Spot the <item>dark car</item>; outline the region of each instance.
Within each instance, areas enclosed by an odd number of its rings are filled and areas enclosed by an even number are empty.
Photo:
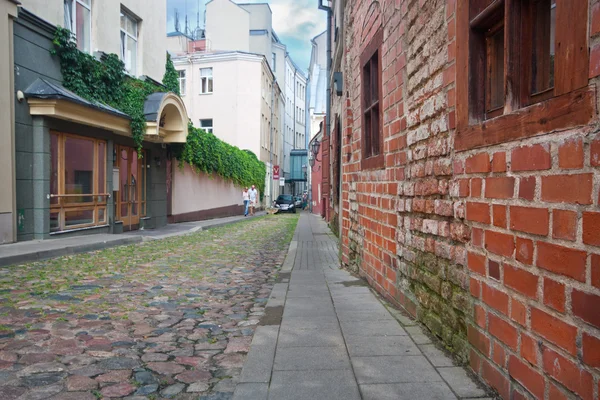
[[[294,196],[294,203],[296,208],[302,208],[302,196]]]
[[[293,196],[284,194],[283,195],[279,195],[275,202],[275,208],[276,208],[281,212],[287,212],[296,213],[296,208],[294,202]]]

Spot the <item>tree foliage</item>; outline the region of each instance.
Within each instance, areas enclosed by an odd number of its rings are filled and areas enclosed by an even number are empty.
[[[177,71],[174,66],[169,53],[167,53],[165,72],[163,79],[163,85],[170,91],[180,95],[179,76]]]
[[[175,155],[181,163],[187,163],[197,170],[209,174],[216,174],[241,186],[247,186],[256,185],[262,196],[265,186],[266,166],[250,151],[242,150],[219,139],[213,134],[197,128],[190,124],[188,128],[188,134],[186,146],[175,147]]]

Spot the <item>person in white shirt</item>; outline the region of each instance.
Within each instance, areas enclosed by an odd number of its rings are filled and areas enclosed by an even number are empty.
[[[257,195],[258,197],[257,191],[254,184],[249,191],[250,209],[250,215],[253,216],[255,207],[257,207]]]
[[[244,214],[245,218],[247,216],[249,211],[250,195],[248,191],[248,187],[245,187],[242,194],[243,198],[244,210]]]

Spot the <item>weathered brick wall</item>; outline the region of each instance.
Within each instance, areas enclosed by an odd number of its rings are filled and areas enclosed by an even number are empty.
[[[465,152],[454,151],[456,98],[456,79],[455,0],[411,0],[361,1],[346,1],[343,73],[345,95],[336,105],[342,116],[342,264],[363,274],[379,293],[414,314],[464,360],[469,359],[472,369],[505,398],[579,398],[599,400],[600,382],[600,137],[597,124]],[[361,170],[361,102],[360,55],[379,26],[383,26],[383,89],[385,169]],[[590,85],[600,84],[600,3],[590,0]]]
[[[447,7],[445,0],[415,2],[401,1],[374,2],[356,2],[347,4],[347,35],[348,39],[345,78],[349,89],[347,131],[344,153],[351,153],[350,161],[344,164],[344,195],[348,201],[344,203],[343,234],[343,262],[349,265],[358,264],[361,271],[378,291],[417,316],[464,359],[468,357],[467,338],[467,320],[471,313],[467,274],[464,267],[466,256],[464,244],[469,238],[468,228],[454,215],[464,215],[464,208],[458,197],[450,194],[452,173],[451,146],[452,117],[448,107],[452,102],[452,90],[446,87],[446,72],[453,53],[448,41]],[[380,22],[384,30],[383,55],[383,89],[385,169],[361,171],[360,164],[361,157],[360,146],[362,123],[360,105],[360,55]]]

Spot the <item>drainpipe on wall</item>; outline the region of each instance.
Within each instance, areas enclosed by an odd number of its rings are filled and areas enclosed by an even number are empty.
[[[274,90],[276,82],[276,77],[274,76],[272,81],[271,100],[271,106],[270,129],[270,170],[271,168],[269,183],[270,190],[269,197],[269,202],[267,206],[270,207],[272,206],[273,198],[272,200],[273,194],[273,136],[273,119],[274,97]]]
[[[296,77],[297,79],[297,71],[294,65],[294,109],[295,113],[294,118],[294,144],[293,148],[295,149],[297,148],[296,127],[296,122],[298,118],[298,112],[296,104],[296,100],[297,94],[296,95],[297,82]],[[296,195],[296,193],[297,183],[295,182],[290,185],[292,189],[292,195]],[[291,169],[290,167],[290,171],[291,173]]]
[[[332,51],[331,47],[332,35],[332,25],[331,27],[333,10],[329,5],[324,5],[322,0],[318,0],[319,4],[318,8],[327,12],[327,70],[326,74],[328,85],[327,83],[326,106],[326,129],[324,133],[326,136],[330,136],[330,125],[331,97],[331,92],[330,77],[332,66]],[[328,0],[326,4],[330,4],[330,1]]]

